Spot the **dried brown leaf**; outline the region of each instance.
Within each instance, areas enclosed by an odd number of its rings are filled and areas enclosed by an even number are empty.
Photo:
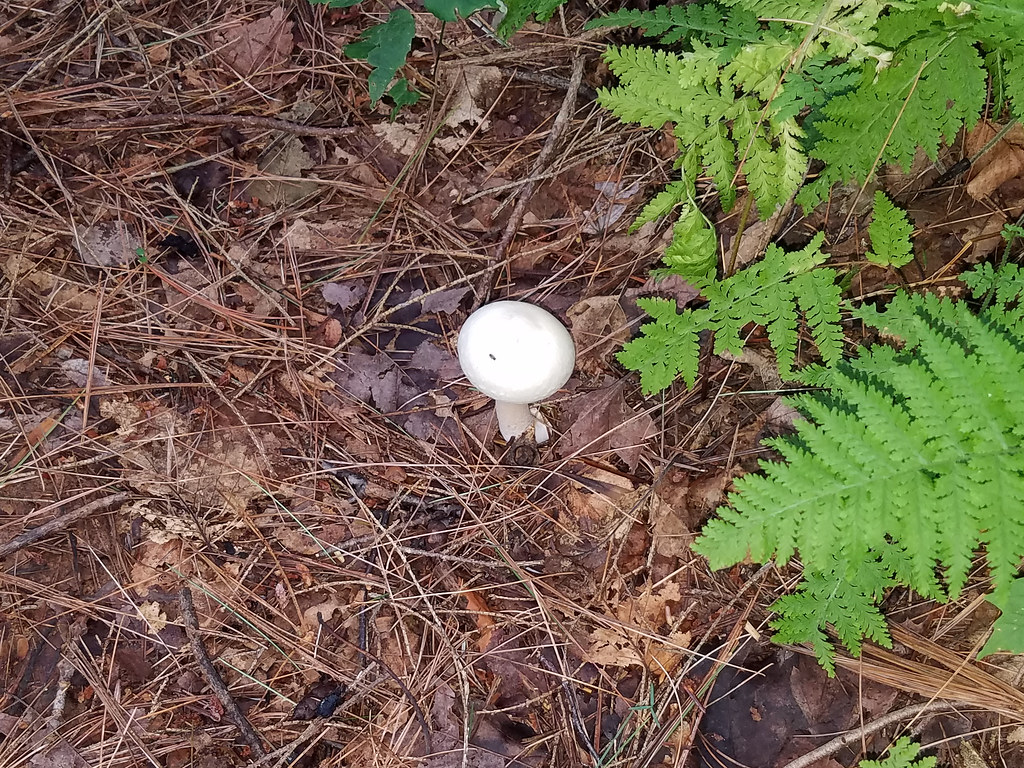
[[[982,200],[992,195],[1003,183],[1019,177],[1024,169],[1024,149],[1014,146],[1002,144],[990,151],[991,157],[985,168],[975,175],[967,185],[967,193],[976,200]]]
[[[446,350],[441,348],[429,341],[424,341],[417,348],[409,360],[408,366],[420,370],[435,373],[439,378],[448,379],[456,378],[462,375],[461,368],[457,358]]]
[[[456,700],[455,692],[447,683],[441,682],[435,688],[429,715],[432,727],[434,753],[428,756],[424,763],[425,768],[505,768],[506,762],[500,755],[489,753],[475,747],[470,747],[468,754],[463,754],[462,730],[464,721],[455,710]]]
[[[360,302],[366,294],[367,287],[365,283],[360,282],[332,283],[324,283],[321,287],[321,293],[326,303],[343,310],[350,309]]]
[[[458,288],[452,288],[425,296],[422,301],[422,311],[425,313],[439,313],[450,314],[459,310],[461,301],[466,294],[473,289],[469,286]]]
[[[482,592],[478,590],[461,589],[460,593],[466,600],[468,609],[471,613],[479,634],[476,645],[480,652],[484,652],[490,645],[495,628],[495,622],[491,615],[491,610]]]
[[[577,367],[590,374],[597,374],[607,368],[607,358],[617,350],[629,339],[630,333],[625,313],[621,307],[618,298],[613,296],[598,296],[579,301],[568,309],[567,314],[571,324],[571,332],[577,348]]]
[[[60,366],[62,372],[75,386],[85,387],[91,379],[91,387],[104,387],[110,384],[109,380],[102,370],[83,358],[72,358],[67,360],[61,361]]]
[[[578,414],[565,436],[560,448],[562,457],[580,453],[588,456],[613,450],[632,472],[637,466],[645,441],[657,433],[653,420],[644,413],[638,413],[626,403],[624,396],[625,382],[620,381],[580,397],[573,405]]]
[[[261,72],[271,72],[283,68],[288,62],[294,43],[292,31],[294,24],[287,19],[287,12],[284,8],[278,7],[273,9],[269,15],[245,24],[234,27],[225,33],[226,41],[220,43],[219,55],[226,65],[243,77],[249,77]]]

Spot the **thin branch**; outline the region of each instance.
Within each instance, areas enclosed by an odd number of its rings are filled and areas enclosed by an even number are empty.
[[[209,656],[202,641],[193,601],[191,590],[187,587],[183,587],[179,596],[179,603],[185,628],[201,672],[204,678],[211,687],[224,708],[226,716],[236,727],[254,755],[259,759],[267,755],[260,736],[239,708]]]
[[[961,705],[955,702],[943,700],[935,700],[920,704],[912,705],[889,713],[869,723],[863,725],[835,738],[814,750],[786,764],[783,768],[807,768],[823,758],[831,756],[842,748],[890,725],[906,720],[919,718],[956,709]]]
[[[93,501],[37,527],[24,532],[0,547],[0,560],[20,550],[52,535],[63,531],[77,522],[97,512],[118,504],[127,499],[129,495],[127,492],[120,492]]]
[[[349,135],[358,130],[358,126],[332,127],[310,126],[282,119],[249,115],[225,115],[166,113],[106,120],[73,122],[49,126],[32,126],[33,131],[87,131],[118,130],[165,125],[176,126],[201,126],[247,128],[255,130],[275,130],[298,136],[323,137],[336,137]]]

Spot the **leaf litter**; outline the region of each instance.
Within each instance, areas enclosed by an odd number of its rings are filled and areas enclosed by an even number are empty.
[[[10,692],[3,756],[13,764],[224,765],[248,759],[188,648],[176,599],[183,584],[192,584],[204,640],[233,697],[270,747],[291,747],[311,721],[319,728],[309,764],[577,765],[585,742],[637,761],[642,745],[655,741],[672,761],[701,742],[736,760],[748,738],[753,766],[800,756],[835,728],[883,715],[907,699],[877,683],[893,670],[865,665],[862,676],[832,688],[813,665],[768,645],[763,619],[789,574],[780,570],[745,592],[745,568],[712,574],[688,545],[737,477],[770,455],[758,440],[788,428],[794,414],[775,392],[762,367],[710,359],[705,387],[646,401],[614,356],[641,320],[634,298],[659,294],[691,307],[700,296],[680,278],[648,279],[671,227],[658,222],[624,234],[647,179],[669,175],[674,154],[580,109],[499,270],[488,262],[565,93],[517,79],[515,68],[462,60],[493,53],[487,41],[448,24],[453,48],[434,51],[434,38],[418,37],[409,70],[418,89],[432,89],[421,63],[438,54],[449,119],[430,141],[431,115],[421,103],[388,123],[388,108],[367,108],[365,68],[324,66],[368,27],[368,19],[312,8],[313,16],[273,4],[184,7],[157,31],[103,1],[80,12],[117,44],[51,57],[45,41],[67,39],[68,18],[29,13],[12,28],[20,59],[53,63],[31,73],[15,96],[29,131],[41,135],[84,111],[91,121],[180,110],[237,116],[231,130],[166,123],[137,131],[53,131],[38,145],[58,177],[57,184],[36,163],[16,172],[0,208],[5,223],[3,363],[4,541],[114,487],[132,498],[10,556],[0,648]],[[492,404],[467,385],[453,353],[459,325],[484,292],[483,274],[494,275],[493,296],[542,302],[571,328],[581,354],[574,379],[544,405],[558,437],[530,466],[515,466],[496,437]],[[996,246],[1006,215],[906,184],[893,173],[883,180],[918,201],[912,211],[930,276],[970,239],[980,254]],[[508,52],[522,69],[568,70],[570,48],[529,52],[583,23],[569,7],[563,18],[520,35]],[[969,196],[1018,195],[1003,150],[977,165]],[[273,116],[303,124],[360,126],[347,136],[312,139],[245,126],[248,116]],[[659,729],[713,669],[722,671],[703,720],[691,709],[671,739]],[[63,710],[54,715],[57,662],[75,664]],[[924,631],[949,631],[943,619],[907,602]],[[434,752],[425,755],[414,712],[419,707],[432,731]],[[919,653],[932,675],[944,680],[951,661]],[[287,718],[303,700],[324,719],[296,723]],[[65,104],[52,95],[59,83],[80,83]],[[116,724],[131,722],[132,751],[125,751]],[[4,73],[25,66],[0,53]]]

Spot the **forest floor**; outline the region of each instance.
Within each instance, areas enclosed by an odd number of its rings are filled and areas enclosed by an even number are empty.
[[[633,215],[674,173],[672,136],[621,125],[596,105],[606,33],[583,33],[583,12],[573,5],[547,25],[530,24],[506,47],[468,23],[442,25],[423,12],[406,74],[425,98],[390,121],[389,108],[368,104],[365,67],[340,53],[387,7],[327,11],[307,3],[29,0],[0,10],[0,543],[1,764],[40,766],[529,766],[720,766],[845,768],[880,753],[898,734],[914,733],[945,766],[1024,765],[1020,659],[971,660],[994,617],[979,585],[948,606],[896,592],[886,602],[897,642],[892,651],[869,647],[830,680],[805,649],[771,645],[769,605],[792,584],[797,570],[751,565],[714,573],[688,546],[736,477],[770,455],[760,439],[788,430],[792,418],[762,353],[737,362],[706,356],[697,386],[647,398],[613,356],[643,320],[635,298],[654,293],[691,302],[695,293],[683,281],[649,281],[670,234],[667,223],[626,232]],[[879,183],[913,215],[917,260],[896,273],[865,265],[862,225],[871,190],[855,190],[812,215],[747,225],[737,255],[749,259],[771,238],[798,245],[823,228],[836,265],[859,268],[850,295],[884,295],[894,283],[957,292],[960,269],[1000,248],[1000,228],[1019,213],[1024,187],[1003,177],[972,197],[963,180],[933,188],[939,169],[925,160],[910,173],[884,172]],[[491,404],[462,379],[453,344],[469,310],[488,298],[516,298],[544,305],[570,326],[580,353],[574,378],[547,404],[557,438],[534,455],[508,455],[495,434]],[[986,124],[945,154],[950,163],[996,129]],[[842,733],[854,734],[810,762],[800,758]],[[736,232],[736,215],[718,215],[719,232]],[[750,348],[768,352],[755,331]]]

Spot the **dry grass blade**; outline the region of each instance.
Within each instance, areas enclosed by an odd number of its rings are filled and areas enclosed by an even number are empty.
[[[931,661],[938,662],[939,666],[905,657],[870,644],[865,644],[861,658],[852,658],[842,655],[837,655],[837,665],[877,682],[930,699],[941,698],[982,710],[997,712],[1015,720],[1024,720],[1024,693],[980,668],[967,656],[960,655],[894,625],[891,629],[894,640]]]

